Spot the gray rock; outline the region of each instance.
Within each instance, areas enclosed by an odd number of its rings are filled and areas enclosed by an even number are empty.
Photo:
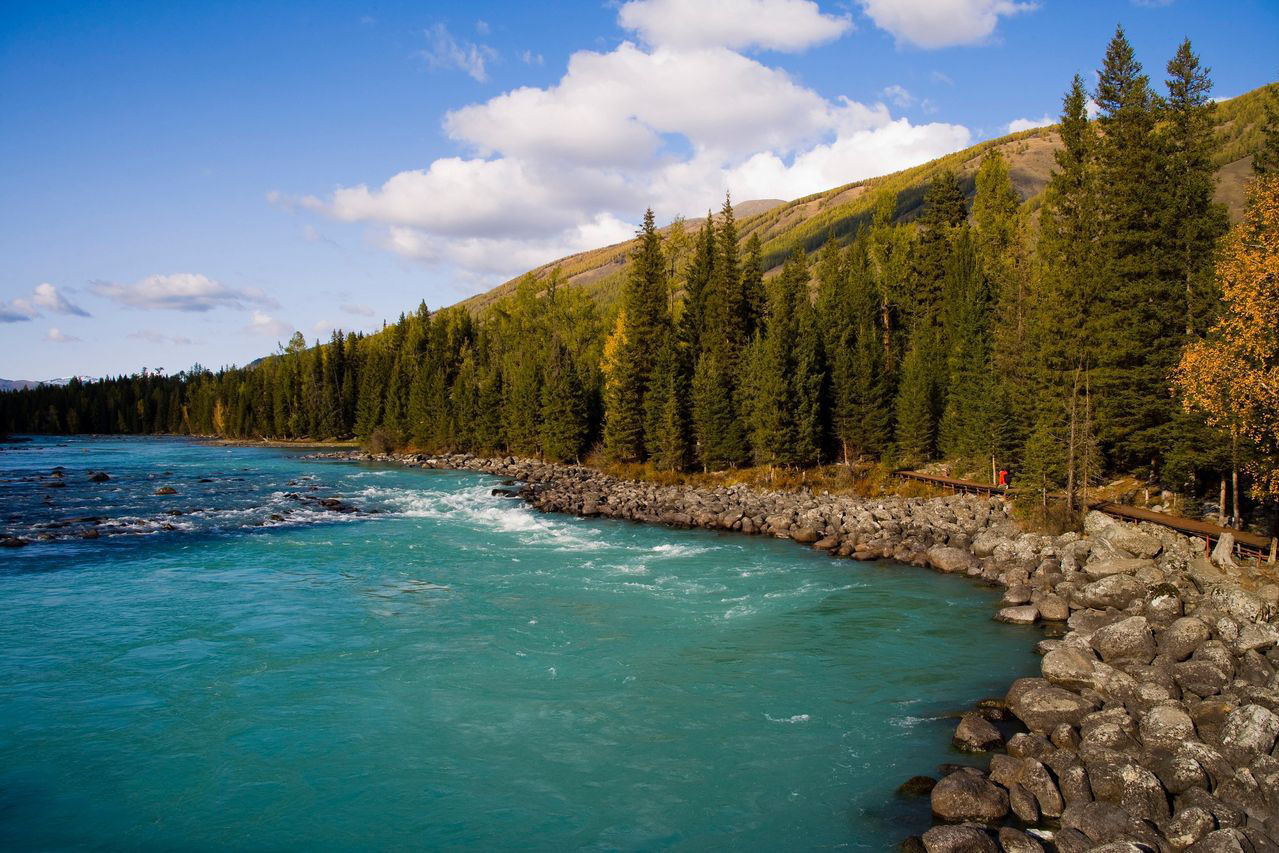
[[[1228,677],[1221,669],[1208,661],[1200,660],[1191,660],[1174,664],[1173,670],[1176,683],[1181,689],[1202,697],[1212,696],[1220,692],[1228,682]]]
[[[1023,759],[1024,765],[1019,783],[1034,796],[1039,810],[1046,817],[1059,817],[1063,811],[1064,803],[1060,792],[1050,773],[1039,761],[1031,758]]]
[[[1130,575],[1117,574],[1089,583],[1079,590],[1078,597],[1086,606],[1103,610],[1110,607],[1123,610],[1130,602],[1144,597],[1145,585]]]
[[[938,546],[928,550],[927,557],[931,565],[937,570],[949,573],[965,571],[971,567],[973,560],[969,553],[958,548],[946,546]]]
[[[963,715],[952,739],[953,745],[962,751],[969,752],[985,752],[1003,746],[1003,739],[998,730],[988,721],[977,713],[968,713]]]
[[[1129,761],[1121,763],[1101,763],[1088,765],[1089,779],[1093,795],[1096,800],[1118,805],[1131,816],[1140,820],[1162,820],[1170,815],[1167,795],[1157,777],[1150,771],[1133,762]]]
[[[924,849],[929,853],[999,853],[999,848],[988,833],[976,827],[965,825],[957,826],[936,826],[927,831],[922,838]]]
[[[1028,585],[1019,583],[1009,586],[1002,597],[1000,603],[1006,606],[1012,606],[1025,605],[1031,601],[1031,589]]]
[[[1118,574],[1136,575],[1138,571],[1155,565],[1154,560],[1138,558],[1124,558],[1114,557],[1087,564],[1082,568],[1084,572],[1092,581]]]
[[[1049,593],[1041,598],[1037,603],[1041,618],[1046,621],[1063,622],[1069,618],[1070,612],[1067,603],[1061,596],[1054,593]]]
[[[1243,623],[1256,622],[1267,609],[1261,598],[1230,584],[1219,584],[1209,588],[1204,595],[1204,603],[1222,612]]]
[[[1075,689],[1092,688],[1094,684],[1094,670],[1096,659],[1092,652],[1074,645],[1061,644],[1045,655],[1041,663],[1041,668],[1044,678],[1055,685]]]
[[[1147,665],[1155,656],[1155,642],[1146,619],[1142,616],[1134,616],[1098,629],[1092,636],[1091,643],[1104,661],[1134,660]]]
[[[990,823],[1003,818],[1009,811],[1008,794],[976,771],[961,770],[950,774],[939,781],[931,793],[931,805],[934,815],[943,820],[951,822],[971,821]]]
[[[1039,617],[1039,609],[1034,605],[1020,605],[1022,606],[1005,607],[998,611],[995,617],[997,621],[1013,624],[1029,625],[1034,623]]]
[[[998,834],[998,840],[1000,848],[1007,853],[1043,853],[1044,847],[1035,839],[1025,833],[1011,827],[1001,827]]]
[[[1215,822],[1211,814],[1201,807],[1191,806],[1180,811],[1161,827],[1169,842],[1177,849],[1183,849],[1199,841],[1214,829]]]
[[[1009,800],[1011,811],[1025,824],[1032,825],[1039,822],[1040,814],[1038,806],[1034,796],[1021,783],[1014,783],[1009,790]]]
[[[1254,848],[1242,831],[1232,828],[1222,828],[1209,833],[1201,840],[1185,849],[1185,853],[1252,853]]]
[[[1072,692],[1056,686],[1046,685],[1028,690],[1009,703],[1014,713],[1032,732],[1043,733],[1051,732],[1056,726],[1063,724],[1078,725],[1082,718],[1095,709],[1095,704]]]
[[[1190,657],[1197,648],[1210,638],[1209,628],[1199,619],[1192,617],[1183,617],[1176,620],[1160,632],[1157,644],[1158,653],[1166,656],[1174,662],[1180,662]]]
[[[1221,733],[1221,745],[1254,753],[1268,753],[1272,750],[1279,735],[1279,717],[1273,712],[1259,705],[1249,704],[1227,714]]]
[[[1148,747],[1158,747],[1173,751],[1185,741],[1194,738],[1195,730],[1191,718],[1181,707],[1174,705],[1160,705],[1149,710],[1142,716],[1140,726],[1140,736],[1143,744]]]

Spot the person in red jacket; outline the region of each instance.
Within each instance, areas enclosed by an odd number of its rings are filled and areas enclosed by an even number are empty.
[[[1008,471],[1005,469],[1001,469],[998,473],[998,486],[1002,489],[1007,489],[1008,485]]]

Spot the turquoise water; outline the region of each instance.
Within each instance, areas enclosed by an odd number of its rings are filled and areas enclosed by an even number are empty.
[[[304,460],[287,451],[209,446],[174,440],[82,439],[0,446],[0,532],[70,537],[98,516],[101,539],[64,538],[0,552],[0,848],[639,849],[887,849],[928,825],[927,803],[894,798],[897,784],[946,760],[953,713],[1033,670],[1032,633],[989,621],[995,592],[916,568],[838,560],[777,540],[540,515],[490,493],[492,477]],[[374,514],[334,514],[287,495],[334,497]],[[50,488],[47,473],[65,465],[64,488]],[[109,471],[107,483],[88,483],[88,469]],[[167,483],[177,495],[152,494]]]

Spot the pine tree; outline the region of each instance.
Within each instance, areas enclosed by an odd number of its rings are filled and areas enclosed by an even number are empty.
[[[752,233],[746,245],[746,259],[742,268],[741,283],[744,325],[743,332],[745,340],[750,340],[762,325],[766,301],[766,296],[763,278],[762,248],[758,233]]]
[[[624,296],[615,356],[610,363],[609,374],[610,385],[605,426],[605,449],[612,458],[623,461],[636,461],[645,459],[644,404],[658,346],[669,325],[665,261],[652,210],[648,209],[645,215],[637,247],[634,251]]]
[[[948,309],[951,345],[947,361],[948,376],[946,402],[939,428],[939,443],[944,455],[972,458],[985,453],[987,442],[978,427],[993,389],[989,342],[989,296],[986,279],[978,270],[976,247],[968,231],[964,228],[957,239],[947,274]]]
[[[931,332],[926,329],[919,329],[913,334],[903,363],[901,379],[895,406],[897,456],[903,465],[916,465],[932,459],[935,440],[935,428],[933,375],[928,362],[931,348],[927,339]]]
[[[698,234],[691,259],[686,270],[685,295],[680,323],[681,340],[690,353],[700,353],[702,348],[701,336],[705,323],[706,299],[715,265],[715,240],[712,215],[709,210],[703,225]]]
[[[552,461],[578,460],[587,434],[587,415],[583,389],[570,356],[561,343],[553,346],[546,366],[541,395],[542,399],[541,414],[542,446],[547,457]]]
[[[1210,96],[1212,82],[1186,39],[1179,47],[1175,56],[1168,64],[1168,96],[1163,106],[1165,176],[1168,198],[1163,210],[1166,221],[1163,227],[1170,240],[1169,252],[1176,277],[1184,283],[1184,320],[1187,339],[1203,333],[1214,318],[1214,309],[1219,300],[1212,277],[1212,262],[1215,244],[1226,229],[1225,209],[1213,202],[1216,179],[1212,159],[1216,144],[1214,135],[1216,106]]]
[[[1279,172],[1279,87],[1272,84],[1269,88],[1269,95],[1265,103],[1262,124],[1261,145],[1253,155],[1253,167],[1256,174],[1263,176]]]
[[[745,440],[732,392],[733,367],[725,361],[719,349],[712,349],[700,355],[694,372],[692,394],[692,418],[697,444],[697,454],[705,470],[716,470],[741,464],[745,456]]]
[[[1059,413],[1045,411],[1040,413],[1026,444],[1021,468],[1016,477],[1016,487],[1026,499],[1037,503],[1046,511],[1049,493],[1063,486],[1065,478],[1065,460],[1063,454],[1063,432]]]
[[[689,389],[681,351],[673,333],[668,333],[664,338],[658,354],[646,402],[646,436],[650,436],[649,449],[652,461],[659,470],[681,471],[687,467],[690,454],[688,430],[690,415],[688,408]]]
[[[1168,202],[1160,169],[1159,145],[1155,133],[1156,111],[1154,97],[1122,29],[1118,29],[1109,46],[1094,97],[1101,111],[1098,121],[1102,131],[1098,146],[1098,205],[1101,222],[1100,263],[1104,285],[1098,290],[1095,329],[1097,368],[1094,374],[1098,397],[1099,437],[1123,465],[1131,467],[1157,460],[1167,441],[1162,429],[1172,418],[1172,403],[1165,386],[1184,332],[1185,305],[1183,284],[1170,275],[1165,260],[1162,206]]]

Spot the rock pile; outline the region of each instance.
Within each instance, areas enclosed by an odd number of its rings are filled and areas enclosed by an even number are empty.
[[[1056,623],[1060,637],[1040,640],[1041,676],[1014,681],[1002,705],[989,703],[960,719],[954,744],[968,752],[993,751],[988,770],[957,768],[936,783],[929,796],[938,826],[906,845],[931,851],[1034,850],[1279,851],[1279,585],[1246,587],[1228,560],[1221,569],[1204,556],[1204,543],[1158,526],[1122,524],[1094,511],[1087,516],[1084,533],[1050,537],[1021,532],[999,499],[962,496],[934,499],[858,498],[787,492],[762,492],[743,487],[702,489],[622,481],[588,468],[466,456],[377,458],[423,467],[482,471],[525,483],[515,493],[540,510],[782,537],[856,559],[888,558],[981,579],[1006,589],[996,618],[1016,624]],[[1001,719],[1008,711],[1026,728],[1005,741],[990,719]]]

